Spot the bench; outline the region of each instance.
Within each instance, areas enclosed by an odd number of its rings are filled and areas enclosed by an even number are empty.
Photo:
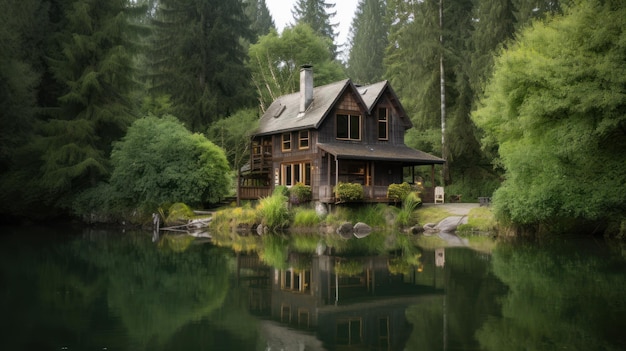
[[[490,206],[491,201],[491,197],[478,197],[479,202],[480,206]]]

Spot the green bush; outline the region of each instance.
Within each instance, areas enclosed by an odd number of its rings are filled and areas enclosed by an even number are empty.
[[[277,195],[275,194],[281,195],[287,197],[289,196],[289,190],[286,186],[282,185],[276,185],[272,193],[272,195]]]
[[[289,199],[291,203],[296,205],[308,202],[312,200],[312,194],[311,187],[301,183],[297,183],[289,189]]]
[[[336,197],[338,201],[356,201],[364,199],[364,190],[362,185],[354,183],[345,183],[341,182],[336,185],[334,189]]]
[[[399,202],[403,201],[408,194],[412,192],[411,186],[406,182],[399,184],[389,184],[387,192],[387,197],[395,202]]]

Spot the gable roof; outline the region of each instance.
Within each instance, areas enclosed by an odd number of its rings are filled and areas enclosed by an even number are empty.
[[[344,80],[313,88],[313,100],[304,113],[300,114],[300,92],[290,94],[281,96],[272,103],[261,118],[258,129],[253,133],[256,135],[264,135],[290,131],[299,129],[314,128],[318,128],[321,123],[343,93],[347,88],[356,89],[349,79]]]
[[[397,110],[404,123],[405,127],[410,128],[412,124],[394,91],[387,80],[364,86],[355,86],[349,78],[329,84],[313,88],[313,100],[304,113],[300,113],[300,92],[284,95],[273,101],[260,120],[259,126],[253,134],[258,135],[265,135],[318,127],[346,90],[352,89],[359,103],[366,109],[368,114],[372,114],[374,108],[384,94],[389,94],[391,102]]]
[[[413,125],[400,102],[398,97],[387,80],[379,82],[369,85],[357,87],[361,97],[368,107],[369,115],[374,113],[373,109],[381,99],[385,93],[389,95],[389,99],[396,109],[406,128],[412,128]]]

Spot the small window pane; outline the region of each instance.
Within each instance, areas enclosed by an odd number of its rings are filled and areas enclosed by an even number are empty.
[[[360,139],[360,116],[350,116],[350,139]]]
[[[348,116],[346,115],[337,115],[337,138],[347,139],[349,137],[348,132]]]

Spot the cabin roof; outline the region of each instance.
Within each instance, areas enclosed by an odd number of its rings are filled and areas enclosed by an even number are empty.
[[[300,91],[278,97],[268,108],[261,118],[259,126],[253,135],[266,135],[304,129],[317,129],[347,89],[352,89],[359,103],[371,114],[375,106],[385,93],[389,93],[390,99],[397,109],[406,127],[413,127],[399,100],[387,81],[383,81],[369,85],[356,87],[349,78],[333,83],[313,88],[313,99],[304,113],[300,113]]]
[[[313,128],[317,128],[342,94],[348,86],[353,86],[349,79],[345,79],[337,82],[313,88],[313,99],[304,113],[300,113],[299,109],[300,97],[300,92],[284,95],[277,98],[268,108],[260,120],[259,127],[254,134],[257,135],[264,135],[284,132],[301,129]]]
[[[372,144],[350,143],[318,143],[317,146],[321,149],[333,155],[339,159],[379,160],[408,163],[416,165],[425,164],[444,164],[445,160],[422,151],[413,149],[403,144],[398,145],[386,144]]]

